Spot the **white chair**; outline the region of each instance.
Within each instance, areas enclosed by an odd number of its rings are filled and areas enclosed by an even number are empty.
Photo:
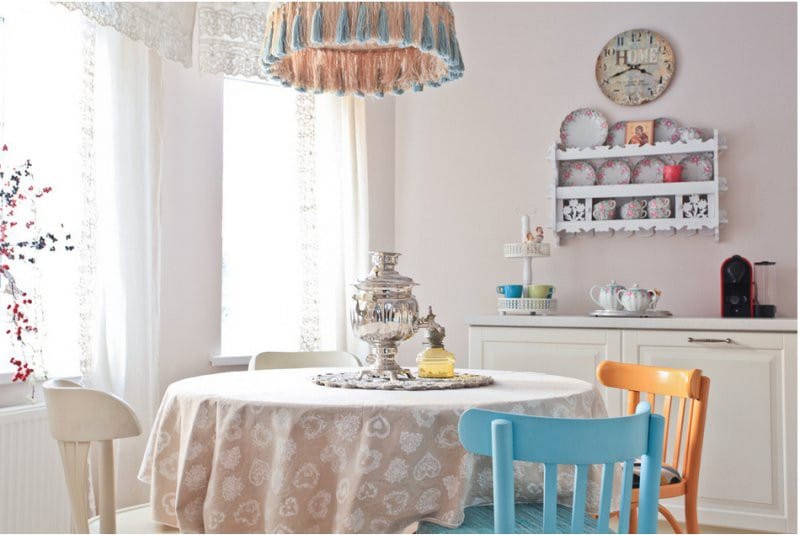
[[[349,353],[341,351],[312,351],[308,352],[262,352],[252,357],[248,365],[248,370],[297,368],[314,367],[361,367],[361,362],[357,357]]]
[[[89,389],[69,380],[49,380],[43,386],[51,434],[58,441],[71,506],[73,533],[117,533],[117,521],[122,533],[156,533],[176,530],[153,521],[150,506],[146,504],[116,510],[113,440],[141,435],[142,430],[136,414],[126,402],[115,396],[99,390]],[[88,458],[91,442],[100,442],[99,490],[99,515],[89,519],[88,486],[89,481]]]

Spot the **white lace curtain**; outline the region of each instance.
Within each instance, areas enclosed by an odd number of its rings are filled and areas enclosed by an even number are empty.
[[[195,56],[199,70],[207,73],[263,78],[259,62],[259,55],[263,42],[265,23],[270,4],[263,2],[199,2],[195,3],[155,2],[138,3],[130,2],[60,2],[63,6],[82,13],[98,24],[112,27],[133,40],[140,41],[166,59],[177,61],[188,67],[192,66]],[[197,49],[193,47],[193,34],[196,26],[197,33]]]

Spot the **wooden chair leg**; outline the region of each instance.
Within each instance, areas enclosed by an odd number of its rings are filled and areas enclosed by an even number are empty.
[[[658,509],[659,511],[667,521],[675,533],[678,534],[683,533],[680,525],[671,512],[662,505],[659,504]]]
[[[88,519],[89,515],[88,494],[88,455],[90,447],[90,442],[74,442],[58,441],[69,498],[71,513],[71,533],[89,533]]]
[[[699,533],[699,525],[697,511],[698,494],[696,485],[694,486],[687,485],[686,493],[684,497],[685,499],[685,509],[686,533]]]

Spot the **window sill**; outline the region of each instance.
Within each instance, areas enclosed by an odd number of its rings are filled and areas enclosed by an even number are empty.
[[[28,384],[26,383],[13,382],[14,372],[0,372],[0,388],[4,386],[11,385],[15,385]],[[71,376],[51,377],[47,380],[54,379],[61,379],[68,380],[80,383],[82,379],[81,376]],[[37,382],[38,385],[42,383]]]
[[[0,372],[0,408],[5,408],[19,406],[30,405],[31,401],[29,397],[31,390],[31,383],[27,382],[12,382],[14,372]],[[37,382],[34,388],[36,398],[34,402],[43,402],[41,383]],[[81,376],[66,376],[57,378],[61,379],[65,379],[77,382],[81,381]]]
[[[238,367],[247,366],[251,358],[249,355],[242,356],[228,355],[215,355],[210,358],[211,367]]]

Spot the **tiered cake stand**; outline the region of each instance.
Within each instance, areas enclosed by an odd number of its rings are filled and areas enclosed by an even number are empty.
[[[523,265],[523,274],[522,278],[523,290],[526,293],[528,285],[532,284],[532,266],[533,258],[550,257],[550,245],[546,243],[528,240],[530,233],[530,223],[528,215],[522,217],[521,233],[523,242],[504,244],[504,258],[515,258],[522,259]],[[521,314],[525,315],[546,314],[555,312],[557,307],[557,300],[552,298],[530,298],[526,297],[516,298],[498,297],[498,311],[502,314]]]

